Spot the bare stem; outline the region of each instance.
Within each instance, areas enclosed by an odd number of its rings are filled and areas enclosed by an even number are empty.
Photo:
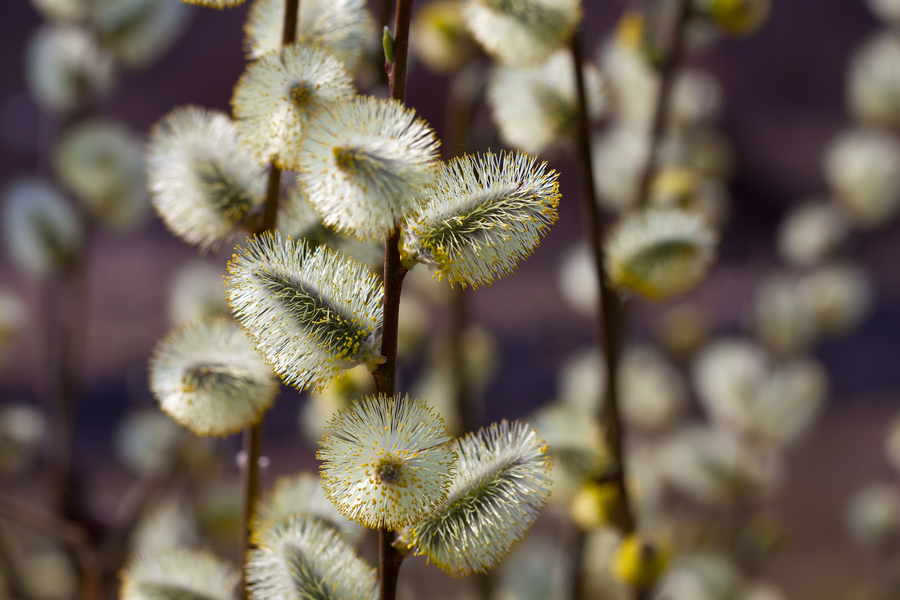
[[[400,233],[399,228],[387,236],[385,241],[383,318],[382,331],[382,355],[386,360],[373,374],[378,392],[387,396],[393,396],[396,392],[396,370],[400,298],[403,280],[407,271],[401,264],[399,252]],[[397,0],[394,42],[393,64],[387,65],[391,98],[401,102],[405,101],[409,31],[413,0]],[[384,528],[379,530],[379,600],[394,600],[396,596],[397,581],[403,558],[392,544],[396,534]]]
[[[660,49],[660,58],[656,65],[659,78],[659,83],[654,104],[647,148],[648,152],[645,165],[641,175],[637,198],[640,206],[646,205],[652,180],[658,168],[656,151],[666,129],[671,95],[683,50],[684,40],[684,27],[690,12],[690,0],[669,0],[671,4],[670,8],[672,12],[667,15],[668,21],[662,19],[664,25],[669,23],[669,28],[663,27]]]
[[[583,180],[583,191],[584,233],[594,257],[595,275],[599,285],[600,319],[595,321],[596,334],[602,345],[607,375],[604,402],[600,418],[604,428],[605,440],[611,454],[612,466],[608,477],[617,487],[621,503],[615,519],[617,528],[626,535],[634,531],[635,524],[626,484],[626,467],[623,454],[623,441],[624,433],[619,413],[618,380],[618,369],[621,351],[619,330],[623,314],[621,301],[609,285],[603,258],[603,234],[601,217],[598,209],[592,165],[592,154],[583,70],[583,56],[580,40],[580,31],[572,36],[570,43],[575,71],[578,105],[577,145]]]

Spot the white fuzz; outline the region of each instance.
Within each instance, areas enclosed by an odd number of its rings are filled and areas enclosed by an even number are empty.
[[[406,537],[418,555],[425,555],[451,576],[460,577],[493,569],[533,524],[549,495],[551,465],[546,446],[528,426],[519,422],[502,422],[455,441],[454,445],[459,457],[447,500],[441,507],[413,527]]]
[[[665,298],[690,289],[702,279],[713,259],[717,237],[700,215],[675,208],[669,209],[651,209],[625,216],[611,234],[606,243],[606,260],[610,279],[615,285],[629,288],[645,296],[656,299]]]
[[[18,181],[9,186],[3,193],[3,206],[2,231],[10,258],[25,273],[41,277],[72,262],[80,251],[84,236],[79,218],[69,203],[52,185],[44,181],[27,179]]]
[[[867,42],[853,58],[848,76],[848,99],[851,110],[858,119],[875,126],[896,127],[900,126],[900,52],[900,33],[893,31],[878,34]]]
[[[61,182],[75,193],[88,207],[96,217],[114,229],[124,231],[135,228],[143,223],[149,211],[149,205],[143,169],[143,144],[140,138],[117,122],[98,120],[81,124],[68,131],[59,143],[54,154],[56,171]]]
[[[305,142],[300,152],[300,178],[308,190],[310,202],[323,217],[325,224],[342,232],[351,233],[360,239],[382,239],[396,229],[403,219],[418,209],[420,202],[420,188],[427,186],[433,175],[440,146],[434,131],[411,110],[396,101],[366,97],[357,98],[334,107]]]
[[[352,83],[341,62],[323,50],[307,46],[285,46],[282,51],[269,53],[249,65],[235,87],[231,105],[241,140],[253,148],[266,160],[273,160],[280,169],[297,170],[299,152],[307,143],[313,124],[321,118],[324,111],[339,99],[351,97],[355,93]]]
[[[328,425],[329,432],[321,442],[317,458],[324,461],[321,471],[326,495],[343,515],[368,528],[400,529],[425,517],[446,499],[456,453],[448,442],[452,439],[441,418],[422,402],[399,396],[389,397],[379,395],[362,398],[338,414]]]
[[[178,422],[200,436],[221,436],[230,434],[256,423],[273,402],[279,387],[269,368],[256,352],[251,341],[235,323],[224,318],[207,321],[195,322],[169,334],[155,349],[149,365],[151,390],[165,412]]]
[[[502,63],[520,65],[536,64],[544,60],[566,41],[581,17],[580,0],[468,0],[464,12],[470,31],[493,58]]]
[[[25,78],[32,95],[43,108],[58,113],[67,113],[80,108],[107,95],[112,88],[115,76],[113,57],[98,45],[96,38],[87,30],[72,26],[43,25],[31,38],[26,49],[25,64]]]
[[[186,27],[189,14],[188,6],[177,0],[118,0],[114,2],[100,3],[92,15],[103,43],[115,54],[120,64],[133,69],[145,67],[163,56],[172,46]]]
[[[256,539],[256,549],[250,551],[246,568],[249,597],[253,600],[284,600],[288,599],[321,600],[374,600],[378,599],[377,572],[356,555],[353,549],[330,528],[314,520],[295,515],[276,523]]]
[[[501,136],[506,143],[524,151],[537,154],[558,146],[575,135],[577,124],[577,106],[575,77],[571,54],[568,50],[559,50],[543,63],[536,66],[525,67],[499,66],[492,71],[487,88],[487,98]],[[587,97],[588,115],[591,120],[600,118],[609,107],[609,97],[600,73],[590,64],[583,69]]]
[[[147,149],[146,166],[153,205],[169,229],[186,242],[204,249],[215,248],[245,222],[255,208],[263,203],[266,187],[266,175],[257,158],[250,150],[240,145],[233,122],[223,113],[190,106],[177,108],[154,126]]]
[[[894,136],[880,131],[860,129],[846,132],[839,136],[827,151],[824,161],[825,175],[840,205],[856,225],[862,228],[875,228],[886,224],[900,210],[900,142]]]
[[[355,73],[368,41],[373,36],[374,22],[364,0],[301,0],[297,20],[296,43],[324,50],[340,61],[348,73]],[[284,0],[256,0],[250,10],[245,28],[246,36],[245,45],[250,59],[256,59],[281,48],[282,25],[284,17]]]
[[[122,582],[119,597],[123,600],[159,600],[165,598],[177,598],[187,600],[233,600],[240,575],[234,568],[217,557],[204,552],[182,548],[176,548],[155,553],[140,555],[132,559],[121,574]]]
[[[379,278],[363,265],[323,246],[313,249],[304,241],[284,240],[279,232],[255,238],[229,262],[228,299],[236,318],[253,338],[259,351],[283,380],[299,389],[313,387],[319,392],[344,370],[360,364],[374,365],[384,360],[380,357],[383,288]]]
[[[345,518],[327,498],[318,475],[307,473],[301,473],[294,476],[280,478],[273,489],[255,506],[252,527],[255,536],[259,536],[276,523],[294,515],[317,521],[339,533],[347,543],[352,544],[358,540],[363,530]]]
[[[451,284],[458,283],[475,287],[489,283],[512,272],[520,261],[532,253],[551,224],[556,221],[559,197],[557,171],[547,170],[547,164],[525,154],[488,153],[480,156],[466,156],[443,164],[426,194],[426,203],[420,214],[407,225],[405,251],[413,260],[427,264],[434,269],[439,278],[446,277]]]

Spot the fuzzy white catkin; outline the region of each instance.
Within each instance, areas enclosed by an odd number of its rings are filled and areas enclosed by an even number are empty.
[[[41,180],[26,179],[14,182],[3,193],[2,231],[7,250],[15,265],[24,272],[35,277],[44,277],[74,261],[82,247],[84,235],[83,228],[78,216],[70,204],[51,184]]]
[[[825,176],[833,191],[836,199],[854,225],[863,229],[873,229],[884,225],[894,217],[900,207],[900,140],[885,132],[866,129],[857,129],[844,132],[835,139],[827,150],[824,160]]]
[[[153,600],[178,594],[200,597],[210,600],[232,600],[241,575],[229,564],[209,553],[183,548],[177,548],[154,553],[144,554],[132,557],[121,574],[122,584],[119,595],[122,600]]]
[[[488,153],[483,155],[465,156],[442,165],[426,193],[424,203],[419,215],[408,222],[404,234],[404,252],[414,260],[428,265],[440,279],[446,278],[450,284],[478,286],[488,284],[512,272],[521,261],[532,253],[557,217],[556,209],[559,201],[558,172],[547,169],[547,164],[525,154],[502,153],[498,154]]]
[[[542,63],[529,67],[499,66],[492,71],[487,83],[487,98],[500,134],[508,145],[530,153],[540,154],[560,146],[573,137],[577,126],[577,110],[575,77],[571,54],[568,50],[559,50]],[[588,64],[583,70],[587,99],[588,118],[592,120],[599,119],[609,109],[610,99],[604,82],[596,68]]]
[[[266,160],[273,160],[280,169],[297,170],[300,152],[307,144],[308,137],[317,127],[327,108],[332,108],[339,100],[351,97],[356,91],[342,63],[324,50],[302,45],[290,45],[279,51],[273,51],[250,63],[235,86],[231,104],[239,139]]]
[[[421,207],[423,188],[427,188],[435,173],[440,145],[432,128],[411,110],[399,102],[368,97],[359,97],[336,105],[319,122],[318,126],[304,142],[299,152],[300,179],[307,189],[309,200],[323,218],[324,223],[340,232],[353,235],[361,240],[383,239]]]
[[[374,600],[378,599],[377,572],[358,556],[355,551],[328,526],[313,518],[299,514],[280,520],[261,533],[255,541],[255,548],[249,552],[246,566],[248,593],[251,600],[265,600],[295,598],[319,598],[355,600]]]
[[[862,46],[852,60],[847,81],[847,96],[851,111],[860,120],[873,126],[900,127],[900,71],[897,67],[900,62],[900,33],[892,31],[878,33]]]
[[[106,96],[112,89],[115,78],[114,58],[98,44],[96,38],[87,30],[79,27],[45,24],[32,35],[25,50],[25,79],[31,93],[43,108],[59,114],[65,114],[83,107]]]
[[[259,422],[262,415],[271,405],[279,388],[271,369],[257,353],[251,340],[232,320],[221,318],[194,322],[172,332],[156,346],[149,365],[151,390],[163,410],[175,420],[199,436],[225,436]]]
[[[115,231],[124,232],[135,229],[144,223],[150,211],[150,207],[143,167],[143,141],[119,122],[107,120],[92,120],[73,127],[60,141],[54,153],[54,163],[60,181],[82,201],[99,221]]]
[[[146,169],[152,204],[168,228],[181,239],[204,250],[215,249],[236,232],[263,201],[266,187],[266,176],[258,157],[239,141],[235,125],[226,114],[193,106],[187,106],[174,109],[154,126],[146,149]]]
[[[325,51],[341,62],[348,73],[355,73],[363,56],[367,41],[373,36],[374,22],[364,0],[301,0],[297,20],[296,42]],[[256,0],[251,7],[245,27],[245,45],[250,59],[258,59],[266,54],[280,49],[281,44],[284,4],[283,0]]]
[[[261,354],[284,381],[300,389],[313,388],[320,391],[345,370],[361,364],[374,365],[384,361],[380,355],[383,288],[380,279],[365,266],[325,246],[312,248],[303,240],[285,240],[278,231],[257,237],[235,255],[229,265],[228,298],[235,317],[250,334]]]
[[[135,69],[146,67],[162,57],[175,43],[187,26],[187,21],[190,13],[186,4],[177,0],[118,0],[113,2],[99,3],[93,12],[93,20],[104,43],[115,55],[118,62],[125,67]]]
[[[428,516],[447,496],[456,450],[448,442],[452,439],[440,417],[422,402],[401,396],[388,397],[380,395],[362,398],[340,413],[329,423],[327,436],[321,441],[317,458],[323,461],[321,472],[326,495],[342,514],[364,527],[397,530]]]
[[[473,36],[495,60],[502,63],[520,65],[536,64],[544,60],[563,44],[577,24],[581,14],[580,2],[573,0],[467,0],[463,9],[469,29]]]
[[[778,234],[778,247],[781,257],[790,264],[799,267],[810,267],[827,257],[845,240],[850,228],[840,210],[832,204],[818,201],[811,201],[792,209],[781,225]]]
[[[551,465],[546,445],[525,423],[501,421],[455,441],[452,447],[459,456],[447,499],[438,509],[413,526],[404,537],[419,555],[425,555],[444,571],[455,577],[467,576],[475,572],[485,572],[495,567],[532,526],[549,495]]]
[[[702,280],[713,260],[719,238],[701,215],[677,208],[651,208],[623,216],[605,242],[607,272],[613,285],[628,288],[644,296],[654,299],[662,299],[689,290]]]

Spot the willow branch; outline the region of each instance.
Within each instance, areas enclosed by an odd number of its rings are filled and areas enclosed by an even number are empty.
[[[683,53],[685,24],[690,13],[690,0],[670,0],[672,13],[668,15],[669,29],[663,28],[660,49],[660,57],[656,65],[658,76],[658,87],[653,108],[647,148],[648,153],[645,165],[639,181],[638,200],[640,206],[646,205],[652,180],[658,168],[656,151],[667,128],[670,100],[676,79],[677,69]],[[663,19],[664,25],[667,19]]]
[[[602,345],[607,375],[604,401],[600,417],[604,428],[605,440],[610,452],[612,461],[612,471],[609,475],[617,488],[620,500],[620,508],[616,516],[616,527],[627,535],[634,530],[635,524],[626,484],[626,468],[623,451],[624,432],[619,412],[618,375],[621,350],[619,333],[620,321],[623,316],[622,303],[608,281],[603,254],[603,234],[601,217],[599,213],[592,163],[592,153],[583,69],[583,54],[580,41],[580,31],[572,36],[570,43],[575,71],[578,121],[577,143],[583,183],[582,201],[584,233],[594,257],[595,276],[599,284],[600,319],[595,321],[597,338]]]
[[[406,269],[401,266],[399,251],[400,232],[398,228],[385,239],[383,320],[382,331],[382,354],[386,361],[373,373],[377,389],[382,395],[393,396],[396,391],[396,370],[400,298]],[[387,66],[391,98],[400,102],[405,102],[409,34],[412,0],[397,0],[396,17],[394,35],[393,62]],[[392,531],[382,528],[379,532],[379,600],[392,600],[396,598],[397,581],[403,558],[392,545],[395,536]]]
[[[260,492],[260,477],[259,464],[261,456],[264,431],[263,424],[263,416],[259,422],[243,430],[243,452],[244,460],[241,473],[242,502],[241,519],[241,554],[242,594],[246,594],[246,577],[245,566],[247,554],[251,547],[251,520]],[[275,230],[277,223],[281,171],[273,162],[270,166],[263,216],[257,234]],[[282,34],[282,46],[295,44],[296,38],[300,0],[285,0]]]

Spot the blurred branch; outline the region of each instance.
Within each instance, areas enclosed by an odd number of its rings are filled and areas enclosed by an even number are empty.
[[[595,319],[596,335],[602,347],[607,375],[604,400],[600,417],[604,430],[605,441],[610,451],[612,466],[609,475],[619,491],[620,509],[617,513],[615,525],[625,535],[634,531],[635,525],[626,484],[626,468],[623,452],[623,442],[624,434],[619,413],[618,378],[618,368],[621,350],[620,334],[625,316],[623,304],[608,282],[603,254],[603,230],[602,217],[599,213],[593,170],[592,152],[583,68],[584,62],[579,31],[572,35],[570,43],[575,73],[578,108],[577,144],[583,183],[582,198],[584,234],[594,259],[595,275],[598,282],[600,304],[599,309],[600,319]]]
[[[690,0],[658,0],[658,7],[660,14],[660,29],[656,32],[658,41],[654,45],[656,60],[654,65],[658,74],[658,87],[653,109],[648,141],[646,162],[639,181],[638,198],[639,207],[647,205],[650,186],[658,167],[657,149],[666,130],[669,111],[670,99],[683,53],[685,25],[690,13]]]

